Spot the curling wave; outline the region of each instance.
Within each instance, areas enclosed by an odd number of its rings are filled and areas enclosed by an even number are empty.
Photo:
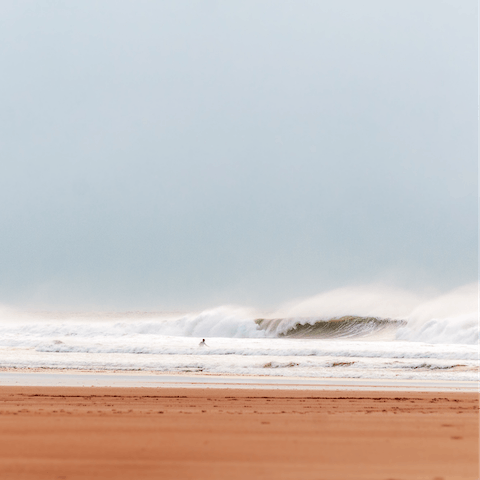
[[[406,320],[397,320],[373,317],[349,316],[343,316],[339,318],[334,318],[326,320],[317,318],[304,318],[256,319],[257,329],[262,330],[269,336],[273,336],[295,338],[318,338],[323,339],[346,338],[363,338],[367,337],[371,338],[382,339],[393,338],[398,328],[407,324]]]

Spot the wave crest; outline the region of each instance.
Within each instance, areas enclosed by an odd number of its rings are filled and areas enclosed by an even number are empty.
[[[327,320],[316,318],[299,318],[261,319],[255,320],[258,330],[263,330],[269,336],[296,338],[357,338],[372,337],[386,339],[385,337],[392,337],[399,327],[406,325],[406,320],[397,320],[372,317],[350,316],[345,316],[338,318],[334,318]]]

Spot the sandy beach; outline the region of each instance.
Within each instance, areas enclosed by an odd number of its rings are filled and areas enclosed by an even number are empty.
[[[226,479],[405,480],[476,480],[479,472],[478,394],[470,392],[345,391],[190,388],[126,388],[1,386],[0,391],[0,479],[11,479]]]

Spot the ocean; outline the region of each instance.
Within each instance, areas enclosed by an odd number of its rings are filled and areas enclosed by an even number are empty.
[[[69,369],[83,371],[161,372],[165,373],[215,375],[251,375],[267,377],[330,378],[435,381],[479,381],[477,285],[465,287],[442,296],[420,301],[382,291],[369,296],[362,290],[338,290],[287,306],[269,315],[261,315],[253,309],[225,306],[189,313],[131,312],[22,312],[5,308],[0,311],[0,369]],[[393,315],[384,315],[388,308]],[[206,345],[199,345],[204,338]]]

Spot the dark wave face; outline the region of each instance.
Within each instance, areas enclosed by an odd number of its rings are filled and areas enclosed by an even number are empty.
[[[395,320],[372,317],[344,316],[343,317],[326,320],[315,318],[300,318],[294,319],[290,318],[272,319],[256,319],[257,329],[265,331],[267,335],[278,337],[299,338],[350,338],[376,336],[387,336],[394,333],[401,326],[406,325],[406,320]]]

